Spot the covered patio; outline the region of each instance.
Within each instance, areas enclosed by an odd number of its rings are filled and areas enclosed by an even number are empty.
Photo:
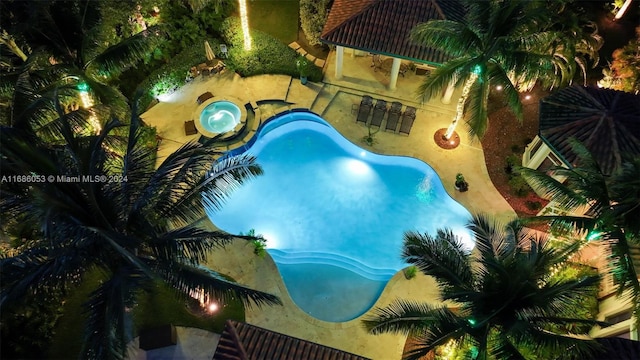
[[[413,42],[410,38],[410,32],[417,25],[431,20],[460,19],[464,16],[464,7],[456,1],[431,0],[419,1],[339,0],[335,0],[320,38],[324,43],[336,46],[328,58],[325,78],[325,82],[346,87],[365,87],[387,92],[396,97],[421,101],[415,91],[425,75],[447,59],[445,55],[433,49]],[[452,84],[444,91],[442,100],[446,105],[450,102],[454,89]]]

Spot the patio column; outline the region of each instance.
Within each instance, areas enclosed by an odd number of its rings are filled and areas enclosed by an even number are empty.
[[[390,80],[389,87],[388,85],[389,90],[395,90],[397,82],[401,61],[399,58],[393,58],[393,61],[392,66],[390,72]]]
[[[342,74],[343,61],[344,53],[344,47],[342,46],[337,46],[336,49],[336,60],[335,75],[336,79],[341,79],[343,75]]]
[[[453,93],[455,89],[455,79],[451,79],[453,80],[449,83],[441,100],[441,102],[445,104],[449,104],[451,100]]]

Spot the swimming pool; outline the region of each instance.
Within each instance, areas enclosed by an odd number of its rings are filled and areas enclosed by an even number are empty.
[[[247,151],[255,156],[265,173],[237,189],[219,211],[206,210],[215,226],[231,233],[246,233],[252,229],[266,238],[268,251],[274,260],[292,299],[302,310],[321,320],[336,322],[351,320],[363,314],[374,304],[389,279],[399,270],[407,266],[400,257],[404,231],[412,230],[433,233],[440,227],[448,226],[461,236],[469,247],[474,246],[465,225],[471,216],[466,209],[449,197],[433,169],[425,163],[413,158],[374,154],[351,143],[317,115],[307,112],[292,112],[273,119],[260,129]]]

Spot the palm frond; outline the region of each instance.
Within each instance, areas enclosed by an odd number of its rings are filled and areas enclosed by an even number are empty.
[[[490,85],[486,73],[482,72],[472,86],[465,105],[465,120],[469,127],[469,134],[471,138],[482,138],[487,131],[488,123],[488,101],[490,90]]]
[[[465,24],[454,21],[446,20],[432,20],[426,23],[419,24],[411,30],[411,37],[412,41],[420,45],[430,47],[440,51],[454,58],[479,55],[482,44],[482,40],[468,27]]]
[[[247,154],[243,154],[238,156],[226,157],[217,161],[210,172],[206,181],[199,185],[197,190],[207,190],[204,197],[205,204],[213,209],[219,209],[229,195],[246,181],[263,174],[262,169],[255,161],[255,157]]]
[[[0,295],[0,307],[19,301],[28,293],[38,293],[45,292],[49,289],[64,289],[67,285],[76,283],[82,274],[82,270],[87,262],[74,256],[75,251],[71,249],[60,248],[55,251],[56,257],[51,257],[51,249],[44,247],[35,247],[37,248],[23,250],[20,254],[12,257],[0,259],[0,281],[2,285]]]
[[[403,334],[417,336],[433,329],[440,328],[448,328],[453,327],[457,329],[459,324],[464,321],[449,309],[443,306],[433,306],[426,303],[420,303],[412,301],[397,299],[387,306],[383,308],[376,307],[372,314],[365,317],[362,321],[363,326],[372,334],[390,333]]]
[[[120,269],[91,293],[89,299],[84,305],[87,320],[85,327],[83,347],[81,352],[83,358],[92,359],[125,359],[127,343],[132,335],[127,328],[127,317],[132,316],[127,313],[127,308],[132,306],[132,300],[143,279],[131,269]]]
[[[423,100],[428,100],[441,95],[442,91],[448,86],[453,83],[460,83],[463,72],[462,74],[462,69],[467,65],[470,60],[470,58],[466,56],[451,60],[433,70],[424,80],[416,92],[419,97]]]
[[[153,238],[148,242],[149,250],[154,258],[161,262],[166,261],[173,261],[176,259],[184,259],[187,263],[196,264],[205,260],[208,251],[214,248],[222,246],[230,242],[234,237],[226,233],[218,231],[207,231],[199,228],[195,225],[191,225],[181,228],[175,229],[163,234],[159,237]]]
[[[561,206],[568,210],[574,210],[579,207],[584,206],[588,203],[589,199],[585,198],[582,194],[575,191],[566,184],[557,180],[554,178],[543,172],[525,167],[516,167],[515,170],[525,178],[532,188],[543,195],[543,197],[552,199]],[[564,174],[568,174],[572,171],[562,168],[564,169],[557,169]]]
[[[229,280],[225,278],[215,271],[199,266],[193,266],[182,263],[174,262],[174,268],[166,268],[164,267],[157,269],[167,283],[185,296],[192,296],[191,294],[195,292],[204,291],[211,299],[215,299],[223,303],[229,302],[233,300],[239,300],[247,307],[254,305],[260,307],[266,305],[282,305],[281,300],[277,296],[249,288],[245,286]]]
[[[163,30],[159,26],[149,27],[149,28],[114,45],[108,48],[84,65],[84,69],[96,79],[103,77],[108,77],[112,74],[117,74],[133,65],[151,51],[165,35]]]
[[[454,296],[460,296],[464,293],[473,291],[474,278],[469,260],[470,255],[458,237],[450,230],[439,230],[434,238],[428,234],[421,234],[413,232],[405,232],[403,249],[401,257],[408,263],[416,265],[425,275],[433,276],[438,284],[444,299]]]
[[[500,66],[490,66],[488,69],[489,72],[488,76],[491,84],[498,84],[503,87],[502,94],[506,101],[507,105],[519,121],[521,121],[523,117],[523,107],[518,90],[509,77],[506,71]]]
[[[530,327],[513,337],[516,343],[531,349],[536,354],[540,354],[550,352],[553,354],[561,354],[568,351],[575,357],[588,357],[599,349],[598,343],[593,340],[582,339],[574,337],[556,334],[543,330],[532,327]]]

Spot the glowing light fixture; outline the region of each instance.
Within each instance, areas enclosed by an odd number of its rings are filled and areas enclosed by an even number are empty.
[[[89,87],[87,83],[85,82],[81,82],[77,85],[77,89],[82,92],[85,93],[87,93],[89,89]]]
[[[501,85],[497,85],[496,88],[497,91],[501,91],[503,88],[503,86]]]
[[[530,100],[532,98],[531,95],[526,95],[525,98],[525,100]]]
[[[249,31],[248,18],[246,0],[238,0],[240,13],[242,32],[243,30],[244,44],[244,50],[251,50],[252,46],[252,42]]]
[[[215,312],[219,309],[219,305],[216,303],[212,302],[210,303],[209,303],[207,307],[207,311],[211,313]]]
[[[83,108],[87,109],[91,108],[94,104],[93,100],[89,94],[89,85],[85,82],[78,83],[77,88],[79,90],[79,94],[82,105]],[[100,133],[101,129],[102,129],[101,125],[96,116],[92,114],[89,117],[89,122],[94,129],[96,134]]]
[[[587,241],[593,241],[599,239],[603,233],[599,231],[593,230],[589,232],[586,238]]]

